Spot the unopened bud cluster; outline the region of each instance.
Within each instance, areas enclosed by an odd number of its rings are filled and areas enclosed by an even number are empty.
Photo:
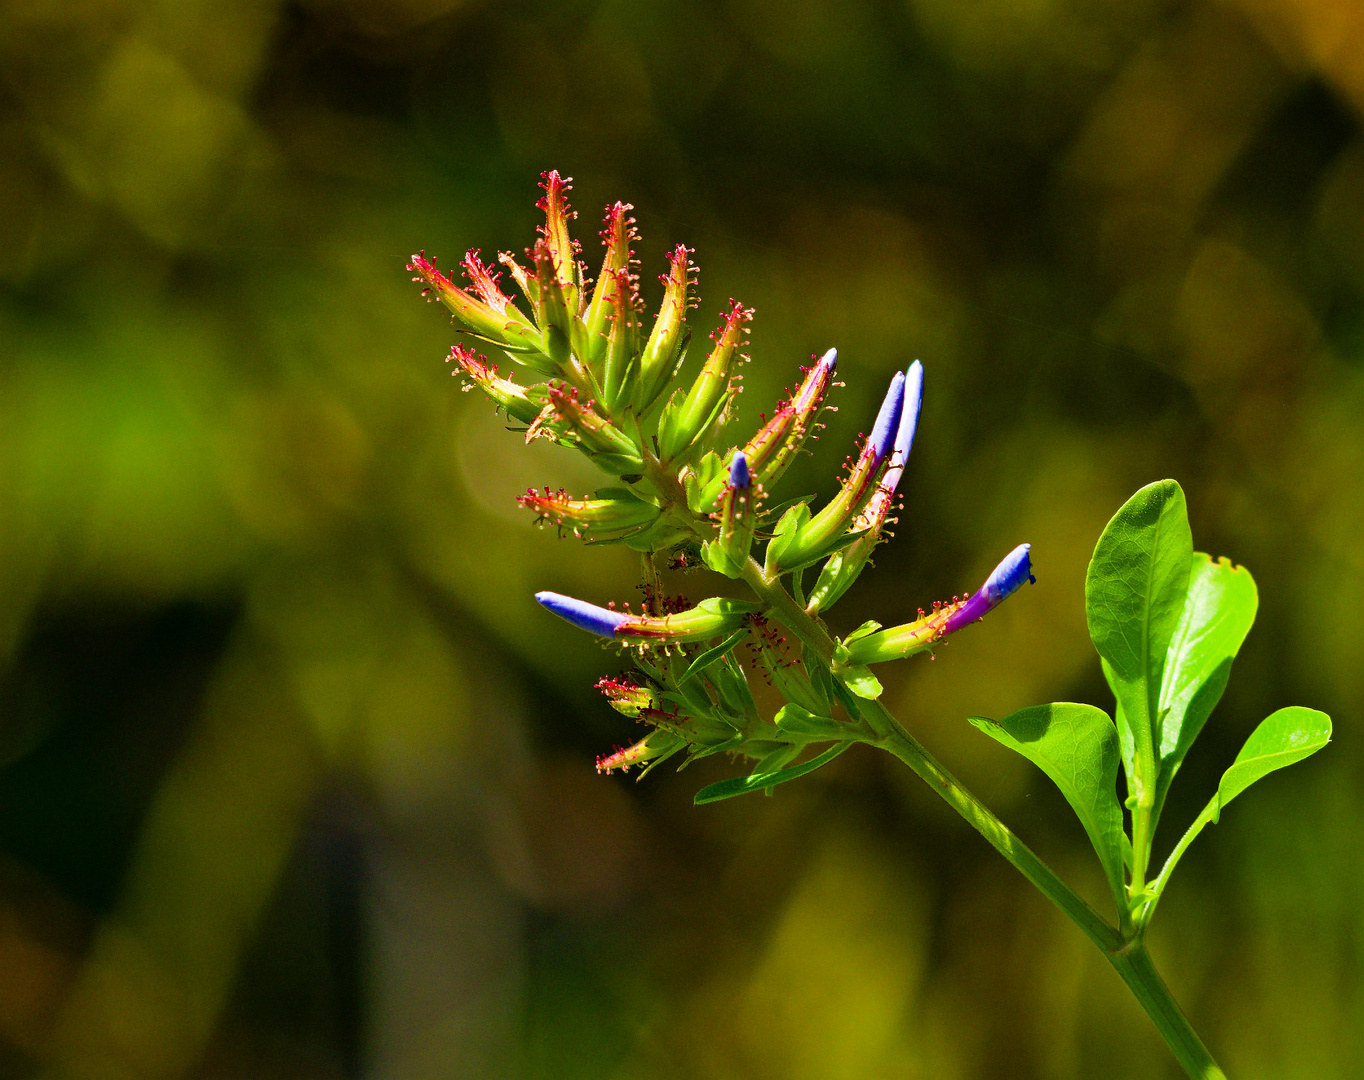
[[[605,252],[594,283],[569,232],[568,181],[551,171],[542,178],[544,223],[524,262],[505,252],[497,258],[520,292],[519,301],[502,291],[502,276],[471,250],[461,263],[467,286],[454,283],[421,253],[409,264],[428,296],[446,305],[463,335],[510,362],[504,371],[464,343],[450,351],[455,372],[488,396],[531,439],[547,439],[578,449],[610,479],[597,491],[580,495],[532,489],[518,499],[540,521],[593,543],[623,543],[646,557],[646,604],[638,614],[545,591],[536,595],[542,606],[584,630],[628,646],[636,671],[598,684],[615,709],[652,727],[644,738],[599,760],[602,769],[654,764],[685,750],[686,760],[730,750],[758,760],[757,775],[778,771],[812,743],[866,738],[856,701],[874,695],[864,665],[911,655],[978,619],[1031,577],[1028,544],[1015,549],[974,596],[889,630],[871,622],[842,642],[830,639],[820,616],[849,590],[882,539],[917,428],[924,373],[918,361],[893,377],[878,414],[834,497],[816,510],[808,497],[780,507],[771,493],[815,430],[835,374],[837,355],[831,348],[807,369],[799,385],[746,440],[729,436],[753,311],[731,299],[704,349],[692,350],[696,271],[684,246],[671,250],[658,313],[646,331],[633,245],[638,240],[629,204],[608,206],[601,235]],[[749,582],[754,600],[713,597],[692,605],[661,602],[654,559],[689,566],[696,558],[715,573]],[[770,716],[756,706],[749,678],[764,677],[788,702]],[[792,656],[772,620],[794,630],[804,646]],[[802,591],[804,572],[821,567],[807,597]],[[813,635],[833,643],[823,651],[812,646]],[[700,354],[694,375],[686,376],[692,354]]]

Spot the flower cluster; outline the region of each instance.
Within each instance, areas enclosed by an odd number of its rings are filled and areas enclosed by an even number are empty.
[[[521,293],[521,303],[502,291],[501,276],[470,250],[461,263],[467,287],[450,280],[422,252],[409,264],[428,297],[443,302],[466,337],[501,351],[515,367],[505,374],[466,344],[451,349],[455,370],[523,427],[527,442],[542,437],[579,450],[612,480],[586,496],[531,489],[518,500],[542,522],[591,542],[622,543],[643,554],[647,577],[645,610],[635,614],[549,592],[536,594],[541,605],[576,626],[628,647],[636,670],[628,677],[598,683],[614,708],[652,728],[644,738],[599,760],[601,770],[654,765],[684,750],[687,760],[729,750],[757,760],[754,777],[775,777],[810,744],[874,739],[859,704],[880,692],[866,665],[911,655],[976,620],[1031,578],[1028,544],[1016,548],[975,595],[888,630],[869,622],[842,642],[832,637],[821,617],[863,572],[882,537],[917,429],[924,374],[918,361],[892,379],[876,418],[832,500],[815,510],[809,497],[775,506],[770,494],[814,431],[835,378],[837,355],[831,348],[806,369],[798,387],[745,442],[728,438],[753,311],[732,299],[721,315],[696,375],[681,379],[692,351],[696,272],[685,246],[670,251],[661,307],[646,333],[632,247],[638,238],[628,203],[607,207],[601,236],[606,250],[594,283],[569,232],[568,181],[551,171],[542,177],[544,224],[522,262],[508,252],[497,257]],[[702,565],[751,587],[753,600],[712,597],[689,607],[660,601],[655,559],[674,566]],[[757,707],[748,681],[756,665],[787,701],[770,717]],[[781,650],[772,621],[790,630],[801,643],[798,660]],[[803,575],[818,565],[818,576],[806,596]]]

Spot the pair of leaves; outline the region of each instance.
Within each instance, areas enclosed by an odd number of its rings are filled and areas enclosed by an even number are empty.
[[[1176,482],[1168,480],[1141,489],[1114,516],[1096,546],[1086,579],[1086,611],[1090,632],[1117,702],[1116,724],[1093,706],[1063,703],[1021,710],[997,722],[972,717],[974,725],[1034,762],[1058,785],[1086,829],[1121,909],[1126,904],[1123,866],[1132,862],[1131,843],[1123,829],[1123,813],[1115,790],[1119,762],[1128,776],[1128,791],[1150,800],[1152,834],[1171,781],[1226,686],[1232,662],[1253,621],[1258,600],[1254,581],[1246,570],[1193,551],[1184,495]],[[1180,844],[1161,878],[1161,887],[1188,842],[1224,805],[1257,779],[1313,753],[1330,739],[1330,721],[1322,712],[1291,707],[1277,711],[1257,728],[1221,781],[1218,793]]]
[[[1253,622],[1259,599],[1250,572],[1193,550],[1184,495],[1177,482],[1168,479],[1139,490],[1112,519],[1097,544],[1086,578],[1086,613],[1091,635],[1117,702],[1117,723],[1129,792],[1148,790],[1152,806],[1152,832],[1175,774],[1225,688],[1233,660]]]

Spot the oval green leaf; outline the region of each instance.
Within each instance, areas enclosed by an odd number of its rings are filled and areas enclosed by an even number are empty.
[[[1164,797],[1183,760],[1224,691],[1232,663],[1255,618],[1258,602],[1256,584],[1248,571],[1225,560],[1215,560],[1203,553],[1194,553],[1184,612],[1169,647],[1164,669],[1159,703],[1157,751],[1158,771],[1155,812],[1158,816]]]
[[[1248,739],[1232,765],[1226,770],[1219,784],[1217,797],[1220,807],[1224,807],[1250,785],[1272,772],[1304,759],[1323,747],[1330,741],[1332,726],[1329,716],[1320,711],[1298,706],[1279,709],[1261,722]]]
[[[1122,739],[1123,760],[1130,779],[1135,779],[1135,756],[1154,755],[1156,709],[1167,655],[1182,614],[1189,585],[1192,545],[1184,494],[1175,480],[1163,480],[1143,488],[1126,501],[1106,527],[1095,548],[1086,576],[1086,616],[1091,637],[1104,663],[1104,672],[1118,701],[1118,723],[1128,728]],[[1154,785],[1155,775],[1146,780]]]

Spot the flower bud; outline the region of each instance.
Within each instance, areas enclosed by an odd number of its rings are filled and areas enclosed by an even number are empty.
[[[690,250],[679,244],[668,256],[670,266],[669,273],[660,277],[665,285],[665,292],[658,316],[644,347],[640,362],[640,382],[635,404],[641,414],[645,413],[672,379],[685,352],[687,337],[685,322],[687,310],[691,305],[690,290],[694,282],[695,267],[689,263]]]
[[[412,256],[408,269],[417,272],[413,280],[425,283],[424,293],[433,294],[446,305],[464,331],[502,347],[515,354],[516,359],[544,373],[552,374],[556,369],[544,359],[545,343],[542,337],[508,301],[505,306],[499,307],[472,295],[455,285],[436,268],[433,261],[426,259],[423,252]]]
[[[552,592],[536,593],[536,600],[548,609],[578,627],[600,636],[624,641],[639,640],[666,644],[702,640],[730,633],[748,624],[762,605],[723,598],[711,598],[688,610],[659,616],[639,615],[607,609]]]
[[[656,701],[653,691],[647,687],[636,684],[628,673],[620,678],[602,677],[595,685],[607,699],[612,708],[623,715],[632,718],[638,718],[642,710],[655,707]]]
[[[611,754],[599,756],[596,763],[597,772],[609,772],[619,769],[626,773],[632,765],[656,764],[680,750],[686,745],[686,740],[678,734],[658,728],[631,746],[619,748]]]
[[[607,340],[602,379],[603,403],[611,415],[617,415],[623,406],[629,403],[635,384],[638,380],[638,345],[640,326],[635,304],[636,300],[628,269],[613,271],[618,283],[611,293]]]
[[[591,540],[600,540],[648,525],[657,519],[660,512],[658,507],[637,497],[624,488],[607,488],[588,499],[572,499],[562,489],[553,493],[547,486],[541,494],[532,488],[517,499],[519,504],[536,512],[540,523],[553,523],[561,529],[571,531],[575,537]]]
[[[814,418],[833,378],[837,357],[836,349],[829,349],[814,366],[810,368],[798,391],[790,400],[779,405],[776,411],[744,448],[751,468],[760,486],[766,490],[773,487],[801,449],[814,426]]]
[[[535,205],[546,214],[546,223],[538,229],[552,262],[554,278],[570,314],[577,315],[580,303],[581,270],[578,259],[579,244],[570,237],[567,223],[578,215],[568,205],[567,193],[571,188],[572,178],[561,178],[556,169],[542,174],[541,188],[546,192]]]
[[[850,473],[832,500],[800,528],[794,538],[783,546],[777,568],[782,572],[805,566],[829,554],[831,547],[839,541],[870,498],[882,470],[890,456],[904,404],[904,374],[897,372],[889,387],[871,433]]]
[[[720,328],[711,335],[715,345],[704,366],[680,406],[669,405],[660,421],[659,430],[661,459],[666,462],[679,458],[692,446],[700,444],[719,423],[722,415],[732,396],[732,372],[736,364],[736,358],[745,359],[739,351],[754,311],[731,299],[731,305]]]
[[[978,591],[967,601],[954,600],[951,604],[935,604],[933,612],[909,623],[848,641],[842,664],[864,665],[902,658],[927,649],[944,637],[981,618],[1019,588],[1026,581],[1036,581],[1031,572],[1029,544],[1021,544],[1003,560]]]
[[[456,361],[459,369],[451,374],[463,373],[471,381],[463,388],[468,389],[470,384],[476,385],[511,417],[527,424],[533,423],[542,409],[542,403],[531,397],[526,388],[520,386],[511,380],[498,377],[496,367],[488,363],[486,357],[478,356],[470,349],[462,345],[455,345],[446,361]]]
[[[619,291],[624,290],[630,294],[631,308],[638,306],[632,243],[638,239],[634,219],[628,215],[632,205],[618,202],[608,208],[600,235],[607,250],[591,300],[582,318],[585,335],[582,360],[590,366],[596,366],[605,353],[608,325]]]
[[[851,531],[860,534],[845,548],[835,553],[825,565],[815,586],[810,592],[807,609],[812,615],[828,608],[844,594],[864,569],[878,543],[901,476],[912,446],[922,402],[923,368],[917,359],[906,372],[902,412],[891,458],[880,481],[868,502],[852,524]]]
[[[553,251],[545,240],[541,238],[528,252],[534,263],[536,283],[536,314],[542,333],[546,352],[561,369],[567,369],[572,361],[573,312],[568,294],[559,278]]]
[[[605,470],[621,475],[637,472],[643,465],[639,448],[630,438],[587,405],[581,404],[577,389],[551,383],[548,389],[550,403],[527,431],[527,441],[533,439],[544,426],[576,444]]]
[[[734,579],[741,576],[751,549],[757,517],[756,499],[751,484],[751,477],[743,451],[736,451],[732,459],[729,474],[729,483],[722,496],[719,516],[719,533],[716,539],[707,543],[703,549],[703,559],[710,568]]]

